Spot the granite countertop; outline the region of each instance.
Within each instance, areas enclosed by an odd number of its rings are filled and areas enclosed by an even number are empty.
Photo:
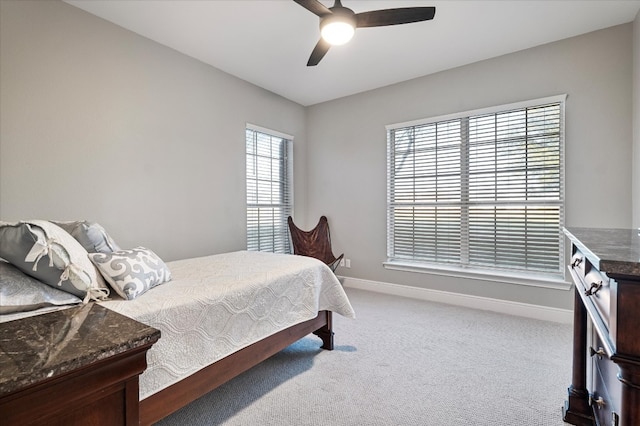
[[[67,309],[7,322],[0,324],[0,396],[127,351],[152,345],[160,338],[160,331],[96,304],[91,303]]]
[[[571,227],[564,230],[569,239],[581,250],[593,265],[601,271],[611,275],[640,276],[640,230],[634,229],[577,228]]]

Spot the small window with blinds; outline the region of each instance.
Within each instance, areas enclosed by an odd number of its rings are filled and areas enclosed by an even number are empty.
[[[388,263],[432,267],[514,273],[559,278],[563,276],[563,235],[564,195],[563,186],[564,108],[565,96],[549,98],[433,119],[388,126]]]
[[[247,211],[246,215],[247,225],[247,250],[281,253],[290,253],[290,246],[287,219],[292,213],[293,200],[292,193],[292,137],[251,125],[247,125],[246,132],[246,183]]]

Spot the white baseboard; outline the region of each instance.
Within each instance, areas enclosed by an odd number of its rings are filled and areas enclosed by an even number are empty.
[[[353,288],[435,302],[443,303],[525,317],[535,319],[571,324],[573,320],[573,311],[571,310],[536,305],[490,298],[416,287],[345,277],[339,277],[345,287]]]

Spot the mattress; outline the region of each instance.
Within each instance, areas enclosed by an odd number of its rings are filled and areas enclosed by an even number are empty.
[[[324,263],[310,257],[247,251],[241,251],[181,260],[167,263],[173,277],[171,281],[154,288],[138,298],[130,301],[120,299],[98,302],[105,307],[161,330],[161,338],[147,353],[148,368],[140,377],[140,400],[146,398],[226,356],[279,331],[315,317],[320,310],[329,310],[349,318],[355,318],[355,313],[341,285],[333,273]]]

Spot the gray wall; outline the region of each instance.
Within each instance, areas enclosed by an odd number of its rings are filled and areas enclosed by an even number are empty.
[[[246,248],[245,207],[245,126],[247,122],[294,135],[296,211],[304,213],[306,198],[304,107],[303,107],[59,1],[4,1],[0,1],[0,219],[10,221],[24,219],[94,220],[104,225],[122,247],[147,246],[168,260]]]
[[[352,269],[339,268],[338,273],[351,277],[565,308],[572,307],[571,292],[426,274],[385,270],[382,263],[386,258],[386,140],[385,125],[497,105],[566,93],[566,226],[631,227],[632,135],[632,24],[627,24],[511,54],[341,99],[309,107],[307,114],[307,130],[309,163],[308,182],[310,195],[307,213],[309,219],[324,214],[329,217],[335,251],[344,252],[352,261]]]
[[[633,209],[632,218],[633,218],[632,227],[640,229],[640,11],[639,11],[633,24],[633,141]]]
[[[168,260],[245,248],[244,129],[247,122],[294,135],[296,219],[310,227],[322,213],[330,217],[334,247],[352,260],[352,269],[339,269],[339,273],[352,277],[566,308],[571,306],[570,292],[432,275],[384,270],[382,264],[386,256],[386,138],[384,125],[567,92],[567,226],[629,227],[639,217],[640,190],[638,165],[632,180],[632,151],[637,165],[640,151],[637,84],[632,90],[632,71],[638,80],[638,23],[620,26],[482,62],[308,108],[303,107],[63,3],[2,0],[0,4],[0,220],[33,218],[98,220],[123,246],[146,245]],[[632,121],[632,103],[637,107]]]

